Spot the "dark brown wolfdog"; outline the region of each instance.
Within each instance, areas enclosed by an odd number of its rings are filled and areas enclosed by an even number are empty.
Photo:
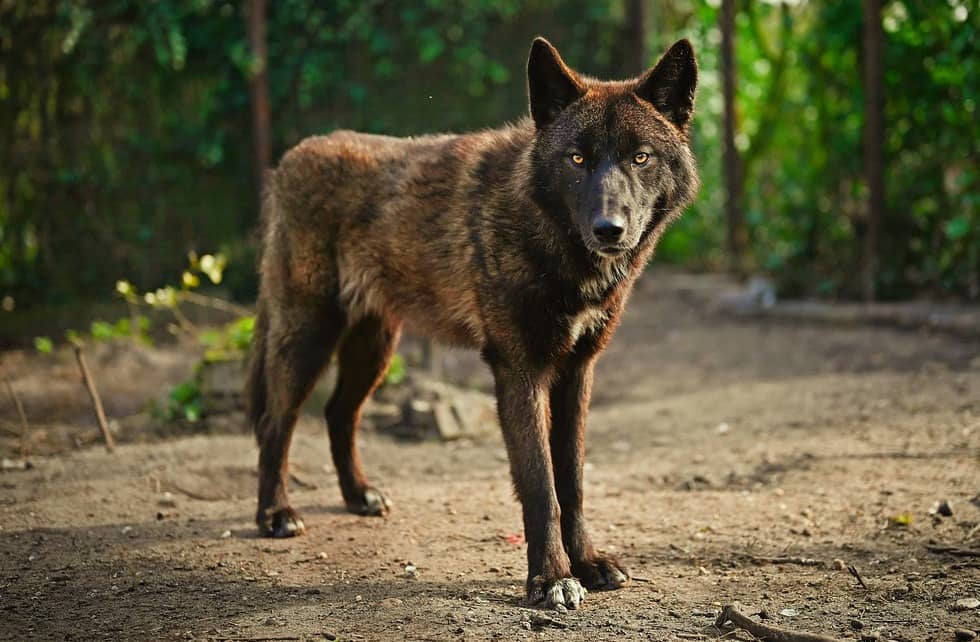
[[[258,524],[263,534],[281,538],[301,533],[305,526],[287,498],[288,451],[299,408],[335,350],[339,361],[338,382],[325,411],[333,459],[346,508],[362,515],[385,515],[390,501],[364,475],[355,442],[362,404],[382,379],[404,322],[446,343],[479,349],[495,376],[498,410],[516,493],[522,505],[528,557],[527,595],[529,603],[576,608],[589,588],[619,588],[629,577],[620,562],[594,548],[584,522],[582,477],[585,427],[595,361],[615,330],[630,292],[668,224],[691,202],[700,184],[688,138],[698,72],[692,48],[685,39],[673,45],[653,69],[633,81],[601,82],[572,71],[549,42],[538,37],[532,44],[527,69],[531,117],[505,128],[470,134],[396,138],[342,131],[306,139],[288,152],[270,178],[265,201],[260,295],[248,392],[249,416],[260,446]]]

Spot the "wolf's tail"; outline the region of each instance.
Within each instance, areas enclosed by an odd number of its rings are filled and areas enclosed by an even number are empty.
[[[249,365],[245,388],[246,417],[257,439],[261,442],[263,421],[267,412],[268,392],[266,369],[269,322],[267,307],[260,293],[257,305],[256,318],[254,323]],[[266,232],[275,207],[274,193],[272,188],[274,179],[274,172],[270,170],[264,173],[260,215],[256,241],[257,250],[256,267],[259,271],[259,281],[262,279],[261,269],[267,236]]]
[[[254,326],[249,369],[246,382],[245,394],[246,414],[249,423],[257,439],[261,441],[262,433],[263,419],[267,411],[268,390],[266,372],[266,353],[268,326],[268,316],[265,309],[265,305],[260,301]]]

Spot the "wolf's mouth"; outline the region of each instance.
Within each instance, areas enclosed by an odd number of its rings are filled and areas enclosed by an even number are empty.
[[[595,253],[604,258],[618,258],[628,252],[629,248],[618,245],[603,245],[605,246],[600,246],[594,249]]]

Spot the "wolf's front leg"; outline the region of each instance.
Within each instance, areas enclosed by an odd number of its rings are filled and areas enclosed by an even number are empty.
[[[572,577],[570,561],[562,543],[559,519],[560,510],[555,489],[548,438],[548,390],[544,377],[520,368],[491,362],[495,377],[499,416],[511,466],[512,477],[522,508],[528,559],[527,598],[529,603],[550,608],[560,605],[573,609],[578,607],[586,592],[578,580]]]
[[[573,356],[552,385],[550,397],[552,425],[550,439],[557,495],[561,512],[562,539],[570,559],[573,574],[589,589],[617,589],[628,580],[628,573],[614,557],[597,552],[587,531],[583,511],[583,472],[585,448],[586,419],[592,386],[594,358]]]

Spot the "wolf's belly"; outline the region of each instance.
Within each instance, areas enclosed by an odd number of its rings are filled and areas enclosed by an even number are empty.
[[[483,323],[478,307],[476,294],[471,287],[460,279],[415,265],[410,269],[402,269],[393,261],[366,261],[363,256],[354,256],[340,257],[338,262],[341,299],[351,321],[373,314],[391,315],[404,320],[413,331],[451,345],[474,348],[482,347],[485,341]]]

